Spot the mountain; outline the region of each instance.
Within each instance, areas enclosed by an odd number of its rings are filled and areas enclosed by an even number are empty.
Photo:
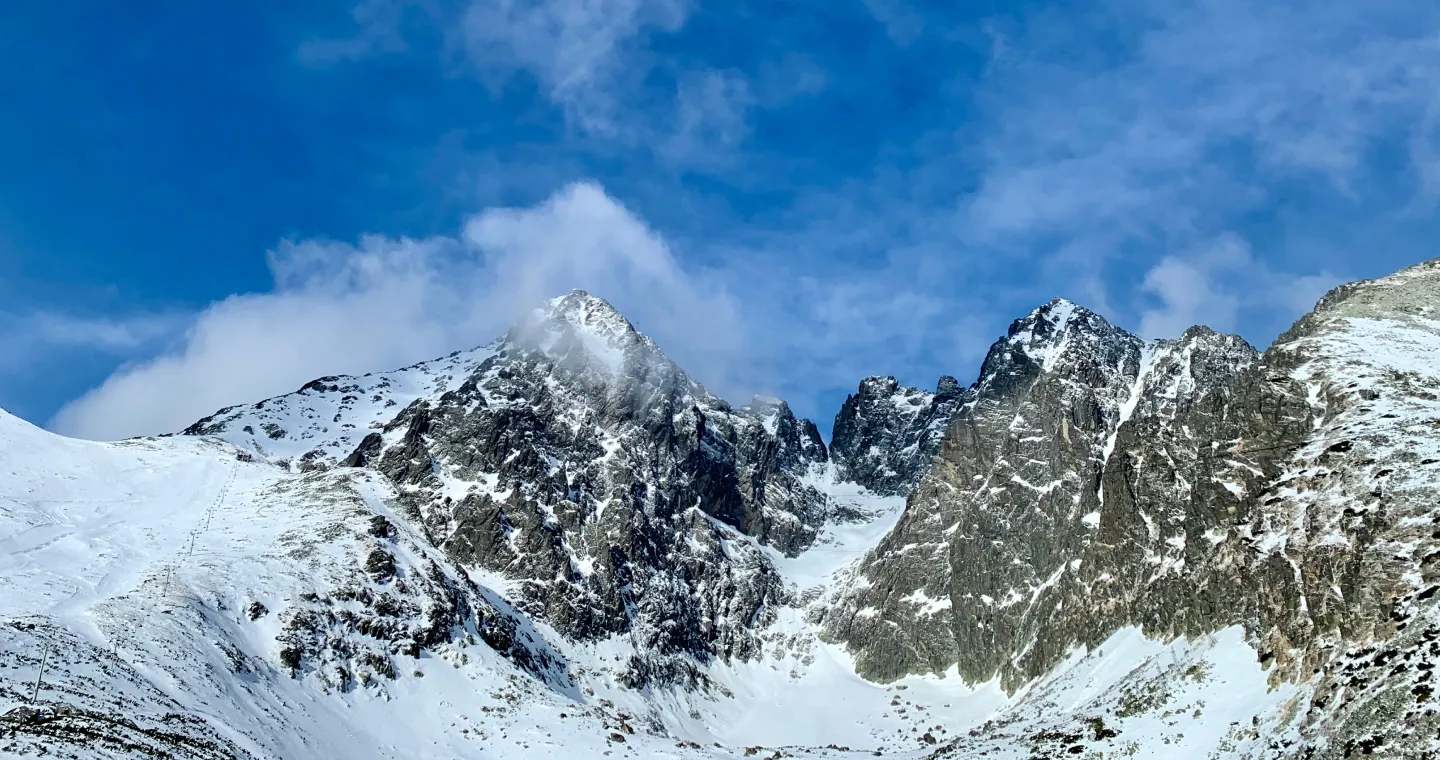
[[[1301,686],[1286,718],[1299,734],[1276,747],[1323,758],[1386,748],[1390,756],[1418,756],[1436,734],[1428,684],[1440,630],[1434,623],[1439,532],[1433,531],[1437,464],[1432,429],[1440,420],[1432,387],[1440,368],[1430,353],[1440,336],[1432,301],[1440,291],[1440,264],[1429,262],[1380,280],[1344,286],[1331,293],[1262,355],[1239,338],[1196,327],[1176,339],[1145,344],[1083,308],[1058,300],[1017,321],[991,350],[968,397],[950,424],[938,459],[909,499],[900,524],[856,567],[854,584],[824,616],[825,635],[854,651],[859,673],[882,681],[917,672],[952,673],[971,683],[994,679],[1011,691],[1046,675],[1077,651],[1098,647],[1117,630],[1134,627],[1151,636],[1195,639],[1237,626],[1256,647],[1273,683]]]
[[[942,376],[934,393],[899,384],[893,377],[874,376],[862,380],[856,393],[849,395],[835,419],[830,452],[840,478],[857,483],[878,494],[904,495],[916,485],[937,452],[948,424],[963,396],[963,390],[952,376]]]
[[[1078,305],[1056,299],[1019,320],[994,344],[969,388],[943,377],[934,393],[867,377],[837,413],[830,446],[782,400],[762,397],[736,408],[704,389],[603,300],[578,291],[545,303],[490,345],[376,376],[320,378],[291,394],[222,410],[176,435],[106,444],[66,440],[0,414],[0,756],[101,757],[936,757],[1425,757],[1440,736],[1430,682],[1440,650],[1440,540],[1436,504],[1440,260],[1333,291],[1266,351],[1199,326],[1172,340],[1143,341]]]
[[[814,423],[797,419],[783,401],[764,398],[737,410],[696,383],[605,301],[578,291],[546,303],[489,346],[379,376],[321,378],[290,395],[219,412],[188,427],[185,434],[219,437],[275,462],[288,460],[301,470],[370,466],[398,489],[396,509],[433,544],[462,566],[490,574],[520,608],[547,621],[569,640],[596,641],[624,633],[637,638],[637,653],[623,677],[633,686],[697,678],[694,661],[752,655],[760,645],[753,631],[785,601],[784,583],[764,557],[762,546],[793,556],[816,540],[828,503],[810,478],[828,459]]]

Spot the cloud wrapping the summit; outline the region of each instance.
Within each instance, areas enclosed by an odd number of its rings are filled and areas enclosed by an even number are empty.
[[[662,240],[597,185],[576,182],[534,208],[491,208],[471,218],[460,235],[416,240],[366,236],[355,244],[327,241],[286,242],[269,255],[274,291],[228,297],[196,314],[178,349],[121,369],[94,390],[62,407],[49,426],[71,436],[105,440],[177,430],[221,407],[288,393],[317,376],[394,368],[486,342],[503,333],[521,313],[576,286],[610,300],[673,354],[708,379],[723,382],[726,367],[742,345],[743,331],[733,299],[712,278],[682,268]]]
[[[490,340],[523,308],[578,286],[610,300],[700,381],[736,402],[757,391],[778,395],[821,424],[862,376],[880,373],[925,386],[942,373],[968,378],[1010,319],[1061,295],[1149,337],[1173,336],[1197,321],[1265,345],[1334,281],[1380,275],[1433,254],[1440,129],[1432,84],[1440,70],[1440,9],[1414,0],[1259,4],[1228,0],[975,8],[874,0],[790,14],[768,6],[667,0],[353,0],[314,17],[290,18],[263,44],[237,40],[227,51],[254,51],[244,91],[205,101],[220,70],[196,68],[192,89],[156,92],[143,120],[128,89],[112,100],[51,96],[123,76],[136,83],[185,61],[203,67],[180,33],[160,38],[145,61],[96,60],[103,81],[76,76],[91,49],[36,45],[26,56],[61,80],[36,79],[37,128],[10,141],[14,209],[0,238],[0,264],[10,238],[33,240],[30,268],[46,277],[91,271],[112,297],[63,281],[47,296],[3,276],[0,402],[65,431],[98,438],[174,429],[220,406],[287,391],[318,375],[384,370]],[[106,130],[93,160],[67,128],[98,124]],[[294,229],[326,237],[273,244]],[[62,250],[89,262],[56,269]],[[123,362],[101,386],[53,412]],[[95,224],[65,224],[82,207]]]

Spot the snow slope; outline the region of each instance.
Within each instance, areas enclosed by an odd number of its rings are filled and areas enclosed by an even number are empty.
[[[1082,757],[1288,758],[1304,753],[1425,755],[1440,724],[1430,679],[1440,655],[1440,519],[1434,515],[1439,331],[1440,262],[1336,290],[1262,356],[1238,338],[1195,327],[1178,340],[1148,345],[1076,305],[1056,300],[1012,325],[969,390],[944,377],[933,395],[872,377],[845,403],[831,448],[781,400],[762,397],[739,409],[703,389],[608,304],[580,291],[550,301],[495,343],[388,373],[318,379],[292,394],[219,411],[178,435],[105,444],[62,439],[0,412],[0,757],[369,758]]]
[[[822,757],[887,755],[913,757],[983,745],[995,756],[1029,757],[1025,748],[1075,724],[1088,747],[1148,746],[1184,733],[1183,747],[1204,751],[1226,742],[1231,719],[1275,710],[1290,695],[1269,691],[1253,654],[1236,634],[1163,646],[1129,631],[1097,653],[1079,653],[1061,670],[1012,699],[991,683],[968,689],[956,679],[914,678],[883,686],[858,679],[843,651],[816,639],[803,604],[814,604],[897,519],[903,501],[814,477],[849,508],[849,521],[831,524],[813,549],[792,559],[768,550],[803,602],[781,613],[759,661],[711,664],[709,689],[636,692],[614,679],[629,643],[618,639],[580,647],[521,619],[513,634],[524,646],[498,652],[475,619],[462,620],[413,655],[377,648],[384,636],[363,633],[367,594],[398,598],[400,623],[449,608],[427,578],[433,571],[490,617],[516,614],[491,589],[473,585],[388,508],[391,487],[369,471],[294,472],[212,439],[172,438],[101,444],[63,439],[0,412],[0,714],[29,702],[42,657],[47,662],[37,701],[48,721],[1,723],[0,756],[35,756],[43,750],[85,757],[430,758],[732,757],[763,752]],[[1139,693],[1172,679],[1179,662],[1213,674],[1147,699],[1186,710],[1161,719],[1151,710],[1105,724],[1120,733],[1096,739],[1083,721],[1124,682]],[[317,657],[325,665],[292,672],[283,655],[292,622],[317,609],[339,622]],[[379,651],[389,658],[393,680],[364,671],[365,654]],[[393,577],[368,568],[377,545],[393,556]],[[377,517],[391,527],[388,539],[374,536]]]

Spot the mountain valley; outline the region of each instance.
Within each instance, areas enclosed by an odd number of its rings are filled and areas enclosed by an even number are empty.
[[[103,443],[62,438],[0,411],[0,756],[99,758],[544,758],[548,757],[1253,758],[1433,757],[1440,749],[1433,675],[1440,651],[1440,260],[1335,289],[1265,351],[1204,327],[1149,342],[1059,298],[1015,321],[966,387],[947,375],[928,392],[885,377],[864,378],[836,415],[831,441],[776,397],[736,406],[705,389],[604,300],[578,290],[546,302],[490,344],[390,372],[318,378],[293,393],[220,410],[171,435]]]

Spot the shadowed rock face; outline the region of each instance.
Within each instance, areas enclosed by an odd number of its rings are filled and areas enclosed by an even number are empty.
[[[1436,732],[1427,675],[1440,657],[1440,531],[1435,530],[1440,458],[1433,428],[1440,424],[1440,365],[1430,353],[1440,347],[1440,264],[1431,262],[1380,280],[1339,287],[1262,355],[1240,339],[1197,326],[1177,339],[1146,343],[1080,308],[1057,300],[1015,323],[993,349],[946,431],[939,456],[910,497],[899,525],[857,566],[853,587],[820,617],[827,637],[851,647],[862,675],[878,680],[953,667],[971,683],[997,677],[1010,690],[1053,669],[1075,646],[1095,646],[1121,626],[1140,625],[1150,636],[1202,635],[1236,623],[1245,626],[1275,678],[1299,680],[1314,692],[1301,726],[1318,757],[1388,747],[1407,757]]]
[[[371,466],[399,486],[406,515],[462,566],[494,573],[507,581],[517,606],[580,641],[628,632],[655,661],[637,663],[632,675],[638,682],[675,668],[665,664],[672,657],[748,657],[756,652],[755,632],[785,600],[785,590],[774,568],[748,536],[792,556],[812,543],[827,513],[826,499],[805,477],[828,460],[814,423],[797,419],[783,401],[762,398],[737,410],[696,383],[607,304],[579,291],[550,302],[466,365],[431,363],[407,370],[432,379],[407,404],[382,407],[385,388],[372,394],[377,413],[366,432],[350,422],[343,398],[360,399],[386,382],[393,391],[413,379],[327,378],[301,392],[309,396],[341,396],[340,443],[322,442],[297,459],[303,467]],[[271,451],[306,434],[294,431],[295,408],[314,408],[324,401],[281,397],[255,408],[223,411],[186,432],[222,435]],[[261,420],[267,409],[291,409],[286,420]],[[280,435],[246,433],[268,424],[283,428]]]
[[[1125,625],[1153,636],[1198,636],[1242,624],[1275,679],[1299,681],[1301,742],[1271,747],[1278,758],[1301,746],[1324,758],[1386,747],[1395,756],[1416,756],[1440,725],[1428,702],[1440,649],[1440,438],[1440,312],[1440,264],[1427,263],[1386,278],[1337,288],[1263,354],[1239,339],[1198,326],[1171,340],[1145,342],[1079,306],[1057,299],[1020,320],[992,347],[973,386],[963,389],[946,377],[933,395],[882,377],[865,379],[840,411],[829,451],[812,425],[769,397],[737,409],[706,392],[605,303],[579,292],[551,302],[492,346],[372,378],[323,378],[288,396],[217,413],[186,432],[221,435],[299,468],[373,467],[400,489],[404,515],[455,560],[575,641],[627,634],[638,652],[623,677],[632,686],[703,681],[697,660],[753,656],[776,608],[792,602],[764,546],[792,556],[812,545],[832,506],[812,484],[823,467],[881,494],[908,494],[900,521],[809,612],[826,639],[847,645],[862,676],[883,682],[910,673],[955,671],[970,683],[996,678],[1009,690],[1049,672],[1078,646],[1094,647]],[[393,572],[379,555],[370,574]]]
[[[955,668],[973,683],[998,676],[1008,689],[1047,672],[1077,645],[1095,646],[1120,626],[1139,625],[1158,635],[1198,634],[1254,618],[1257,603],[1232,536],[1254,512],[1255,498],[1279,472],[1279,463],[1310,428],[1310,408],[1295,381],[1269,371],[1256,351],[1239,338],[1195,327],[1178,339],[1147,344],[1079,306],[1056,300],[1013,324],[1007,336],[991,348],[978,379],[947,430],[936,464],[910,498],[902,522],[861,567],[868,583],[827,614],[828,635],[855,645],[863,674],[886,681],[909,672]],[[883,638],[875,638],[874,611],[896,623]]]
[[[841,478],[860,484],[880,495],[903,495],[913,489],[928,468],[938,450],[948,422],[962,401],[964,391],[952,377],[943,376],[934,393],[899,384],[893,377],[872,377],[862,380],[856,393],[847,398],[835,419],[830,455]]]

